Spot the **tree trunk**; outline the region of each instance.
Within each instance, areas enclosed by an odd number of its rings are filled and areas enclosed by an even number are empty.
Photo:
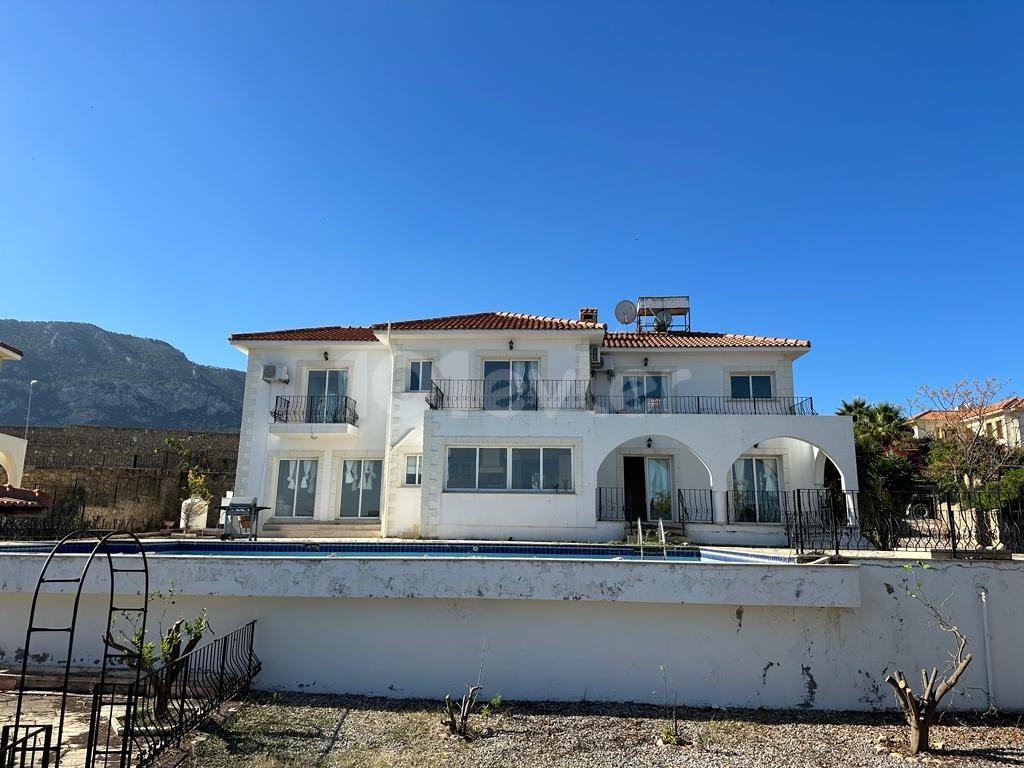
[[[917,719],[907,718],[910,726],[909,743],[909,750],[911,754],[916,755],[920,753],[929,751],[930,717]]]

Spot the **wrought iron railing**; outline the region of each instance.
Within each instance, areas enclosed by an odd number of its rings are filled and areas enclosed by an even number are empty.
[[[596,512],[598,521],[619,521],[634,520],[638,518],[652,519],[647,503],[642,494],[625,488],[611,487],[597,487],[596,492]],[[676,507],[672,520],[677,519],[681,522],[714,522],[713,497],[711,489],[676,489]]]
[[[108,726],[91,735],[86,758],[86,767],[117,765],[123,768],[143,768],[154,763],[169,746],[179,742],[183,735],[201,725],[224,703],[245,693],[262,666],[253,649],[255,620],[203,646],[199,647],[144,677],[137,686],[133,683],[107,683],[101,688],[98,684],[93,691],[93,723],[101,721],[95,716],[109,713]]]
[[[59,540],[69,533],[86,527],[84,507],[76,511],[51,513],[36,517],[19,514],[0,515],[0,540],[28,541],[33,540],[48,541]]]
[[[36,724],[6,725],[0,731],[0,768],[47,768],[57,762],[52,745],[53,726],[49,724],[42,725]]]
[[[271,415],[274,421],[280,423],[324,424],[349,424],[355,426],[358,422],[358,415],[356,409],[356,401],[349,396],[277,396]]]
[[[786,526],[790,544],[797,552],[833,550],[948,550],[956,554],[968,552],[1024,552],[1024,497],[981,491],[965,491],[956,493],[906,492],[863,493],[825,490],[800,490],[787,493]]]
[[[713,492],[709,489],[677,489],[677,505],[679,518],[682,522],[703,523],[714,523],[714,511]]]
[[[721,415],[816,415],[811,397],[794,398],[782,397],[741,399],[723,396],[701,395],[677,395],[657,397],[629,395],[595,395],[592,399],[594,412],[613,414],[647,414],[694,415],[702,414]]]
[[[434,382],[426,400],[431,409],[480,410],[586,410],[591,407],[590,380],[533,380],[519,381],[479,379],[443,379]]]
[[[730,490],[727,494],[727,519],[729,523],[739,523],[778,524],[782,522],[782,517],[786,499],[785,494],[778,491],[760,491]]]

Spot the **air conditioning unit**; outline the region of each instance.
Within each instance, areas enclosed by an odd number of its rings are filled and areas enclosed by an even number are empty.
[[[599,346],[593,345],[590,348],[590,368],[602,368],[602,355]]]
[[[262,379],[267,382],[276,382],[289,383],[288,368],[282,365],[262,365]]]

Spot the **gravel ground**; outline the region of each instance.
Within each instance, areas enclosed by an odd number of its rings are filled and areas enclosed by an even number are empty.
[[[501,766],[531,768],[542,766],[601,768],[608,766],[638,768],[669,766],[841,766],[845,767],[913,765],[889,752],[902,743],[905,731],[896,715],[795,711],[679,709],[682,746],[662,746],[658,740],[667,722],[659,707],[623,704],[504,702],[489,715],[475,714],[471,720],[475,738],[467,740],[447,735],[438,701],[284,694],[255,696],[202,733],[169,760],[177,765],[207,768],[410,767],[429,766]],[[1024,721],[1019,716],[983,719],[948,716],[932,731],[932,744],[941,747],[929,760],[944,766],[1024,765]]]

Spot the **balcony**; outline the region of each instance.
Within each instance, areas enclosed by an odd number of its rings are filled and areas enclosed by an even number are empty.
[[[510,411],[563,410],[589,410],[592,402],[589,380],[528,380],[516,382],[505,379],[488,380],[480,379],[442,379],[434,382],[426,401],[431,410],[487,410]]]
[[[760,398],[734,398],[726,396],[692,395],[656,397],[644,396],[600,395],[592,397],[592,409],[597,413],[620,414],[654,414],[687,415],[705,414],[718,415],[816,415],[811,397],[793,398],[782,397]]]
[[[355,400],[347,396],[277,396],[271,416],[275,424],[319,425],[340,425],[357,426],[358,418]]]

